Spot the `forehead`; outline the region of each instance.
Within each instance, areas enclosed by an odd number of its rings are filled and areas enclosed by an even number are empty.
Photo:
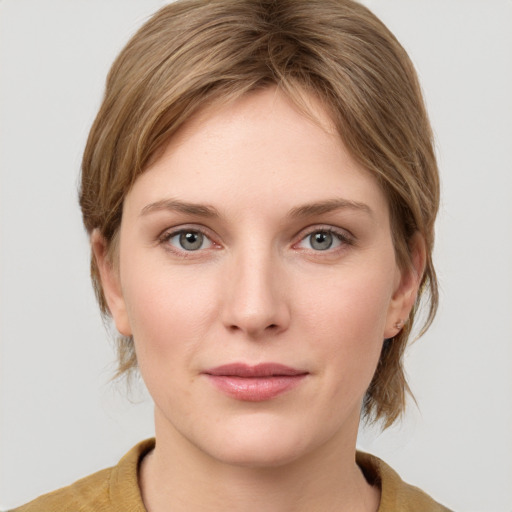
[[[263,200],[273,199],[278,204],[291,210],[299,204],[341,197],[353,201],[373,203],[377,207],[387,209],[384,198],[376,181],[347,151],[328,113],[316,99],[310,96],[303,97],[307,115],[293,102],[275,87],[248,94],[231,102],[221,102],[202,110],[183,126],[154,161],[137,180],[126,200],[137,201],[137,208],[144,208],[144,203],[178,196],[189,201],[204,203],[214,202],[233,205],[244,203],[254,209],[263,208]]]

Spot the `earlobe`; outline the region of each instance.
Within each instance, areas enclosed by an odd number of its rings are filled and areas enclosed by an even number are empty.
[[[418,232],[412,236],[409,244],[410,252],[410,266],[398,271],[397,283],[392,298],[388,314],[385,334],[384,338],[391,338],[395,336],[400,332],[407,320],[416,300],[425,269],[426,261],[426,247],[424,237]]]
[[[119,272],[115,264],[108,255],[107,242],[96,228],[91,234],[90,239],[91,246],[99,273],[104,296],[113,319],[120,334],[127,336],[131,336],[132,334],[120,281]]]

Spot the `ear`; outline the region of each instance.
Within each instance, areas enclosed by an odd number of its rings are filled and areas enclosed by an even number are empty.
[[[388,312],[384,337],[385,339],[394,337],[399,333],[407,319],[416,300],[422,278],[425,270],[426,260],[426,245],[423,236],[417,231],[411,239],[409,245],[411,264],[407,268],[401,269],[397,269],[397,276],[394,291]]]
[[[119,333],[125,336],[131,336],[132,332],[122,291],[118,268],[118,264],[112,261],[108,254],[107,246],[107,242],[96,228],[90,236],[90,240],[91,246],[99,272],[104,295],[109,309]]]

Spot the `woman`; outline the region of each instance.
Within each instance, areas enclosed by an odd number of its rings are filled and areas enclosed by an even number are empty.
[[[90,134],[82,165],[81,208],[92,246],[92,276],[101,310],[112,317],[119,332],[119,373],[139,369],[155,403],[155,439],[140,443],[117,465],[34,501],[18,510],[277,510],[423,511],[447,510],[420,491],[406,484],[383,461],[355,450],[360,415],[389,427],[403,412],[407,388],[401,360],[421,297],[431,297],[426,328],[436,312],[437,286],[432,260],[433,228],[439,200],[439,184],[430,128],[413,67],[396,39],[367,9],[350,1],[186,1],[164,7],[132,38],[111,68],[104,101]]]

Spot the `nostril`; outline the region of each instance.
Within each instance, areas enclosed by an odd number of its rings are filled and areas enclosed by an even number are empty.
[[[272,331],[276,331],[279,330],[279,326],[276,324],[270,324],[263,330],[268,331],[268,330]],[[244,329],[241,329],[239,325],[234,324],[229,326],[229,330],[233,332],[237,331],[241,331]]]

